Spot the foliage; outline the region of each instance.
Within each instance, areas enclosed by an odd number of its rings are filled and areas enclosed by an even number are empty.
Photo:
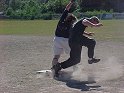
[[[80,10],[74,11],[73,13],[77,18],[88,17],[94,16],[101,17],[102,14],[109,14],[113,13],[113,12],[112,8],[110,11],[100,10],[96,10],[83,12],[80,12]]]
[[[40,18],[46,20],[51,20],[52,18],[52,13],[50,12],[48,13],[46,13],[42,14]]]
[[[47,19],[51,19],[52,17],[51,18],[51,13],[62,13],[62,12],[64,9],[66,5],[69,1],[70,0],[62,0],[64,1],[60,0],[55,0],[57,1],[53,0],[50,0],[46,3],[38,3],[38,1],[36,0],[10,0],[9,5],[9,7],[6,12],[6,15],[10,16],[11,18],[24,19],[36,19],[40,18]]]
[[[108,11],[102,10],[99,11],[95,10],[94,11],[90,11],[84,12],[85,15],[90,16],[96,16],[102,14],[113,13],[113,10]]]
[[[7,0],[0,0],[0,11],[3,11],[7,8],[6,7],[5,1]]]
[[[25,1],[17,0],[11,0],[9,4],[9,7],[6,12],[7,15],[13,18],[17,18],[28,19],[34,19],[39,17],[40,9],[40,5],[35,1],[37,0],[23,0]]]
[[[57,13],[62,13],[65,7],[65,6],[68,2],[68,0],[49,0],[47,4],[48,11],[51,11]]]
[[[65,8],[65,7],[70,0],[45,0],[47,1],[39,0],[2,0],[7,2],[8,6],[5,13],[6,13],[6,15],[12,18],[21,19],[50,19],[52,18],[52,14],[61,14]],[[76,1],[75,5],[73,5],[70,11],[70,12],[74,12],[77,16],[77,13],[86,13],[86,15],[93,16],[91,15],[96,15],[102,13],[107,13],[105,12],[110,13],[115,11],[118,9],[115,9],[114,5],[118,4],[116,3],[118,2],[122,2],[123,0],[122,1],[120,0],[116,1],[118,0],[110,1],[112,0],[76,0]]]

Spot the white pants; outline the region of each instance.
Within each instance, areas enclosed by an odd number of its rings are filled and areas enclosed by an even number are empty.
[[[70,52],[70,48],[68,42],[68,38],[58,37],[54,37],[54,41],[53,39],[54,43],[54,48],[53,46],[54,54],[55,55],[60,55],[64,52],[67,54],[71,53]]]

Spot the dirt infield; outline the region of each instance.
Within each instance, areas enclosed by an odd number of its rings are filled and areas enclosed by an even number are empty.
[[[73,72],[68,73],[68,71],[73,71],[73,69],[71,68],[67,69],[67,73],[64,78],[63,80],[55,80],[50,76],[46,76],[41,74],[37,74],[36,71],[47,69],[51,68],[51,62],[53,54],[52,47],[52,41],[53,37],[41,36],[21,36],[1,35],[0,38],[0,93],[124,93],[124,61],[124,42],[115,41],[109,40],[105,41],[97,41],[96,49],[95,52],[95,56],[101,58],[101,62],[96,64],[89,65],[87,62],[87,48],[83,48],[82,53],[82,59],[81,63],[77,65],[76,70]],[[67,55],[63,55],[61,59],[61,61],[67,59],[68,57]]]

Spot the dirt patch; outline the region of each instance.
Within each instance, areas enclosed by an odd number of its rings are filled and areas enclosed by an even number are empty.
[[[95,56],[101,58],[101,62],[97,64],[89,65],[87,62],[87,48],[83,48],[82,53],[82,60],[80,64],[79,63],[75,71],[70,74],[66,75],[72,77],[67,80],[55,80],[51,78],[53,77],[41,77],[41,74],[37,74],[36,71],[47,69],[50,69],[51,65],[51,61],[53,56],[52,45],[52,41],[53,37],[41,36],[13,36],[9,35],[7,36],[1,35],[3,36],[0,36],[0,85],[0,93],[83,93],[96,93],[123,93],[124,91],[123,87],[124,85],[124,80],[123,76],[124,76],[123,72],[124,72],[123,68],[124,64],[124,55],[123,57],[124,49],[124,42],[118,42],[110,40],[106,41],[97,41],[96,49],[95,52]],[[68,55],[63,55],[61,59],[60,60],[62,61],[68,58]],[[67,71],[71,70],[73,71],[73,68],[68,68]],[[89,80],[95,82],[89,82]]]

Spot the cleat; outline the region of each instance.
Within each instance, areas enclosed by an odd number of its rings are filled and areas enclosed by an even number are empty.
[[[59,63],[55,65],[51,68],[51,70],[52,68],[53,78],[55,78],[55,79],[59,77],[59,72],[61,69],[61,65]]]
[[[88,60],[89,65],[90,64],[95,63],[97,63],[101,60],[99,59],[93,58],[90,60]]]

